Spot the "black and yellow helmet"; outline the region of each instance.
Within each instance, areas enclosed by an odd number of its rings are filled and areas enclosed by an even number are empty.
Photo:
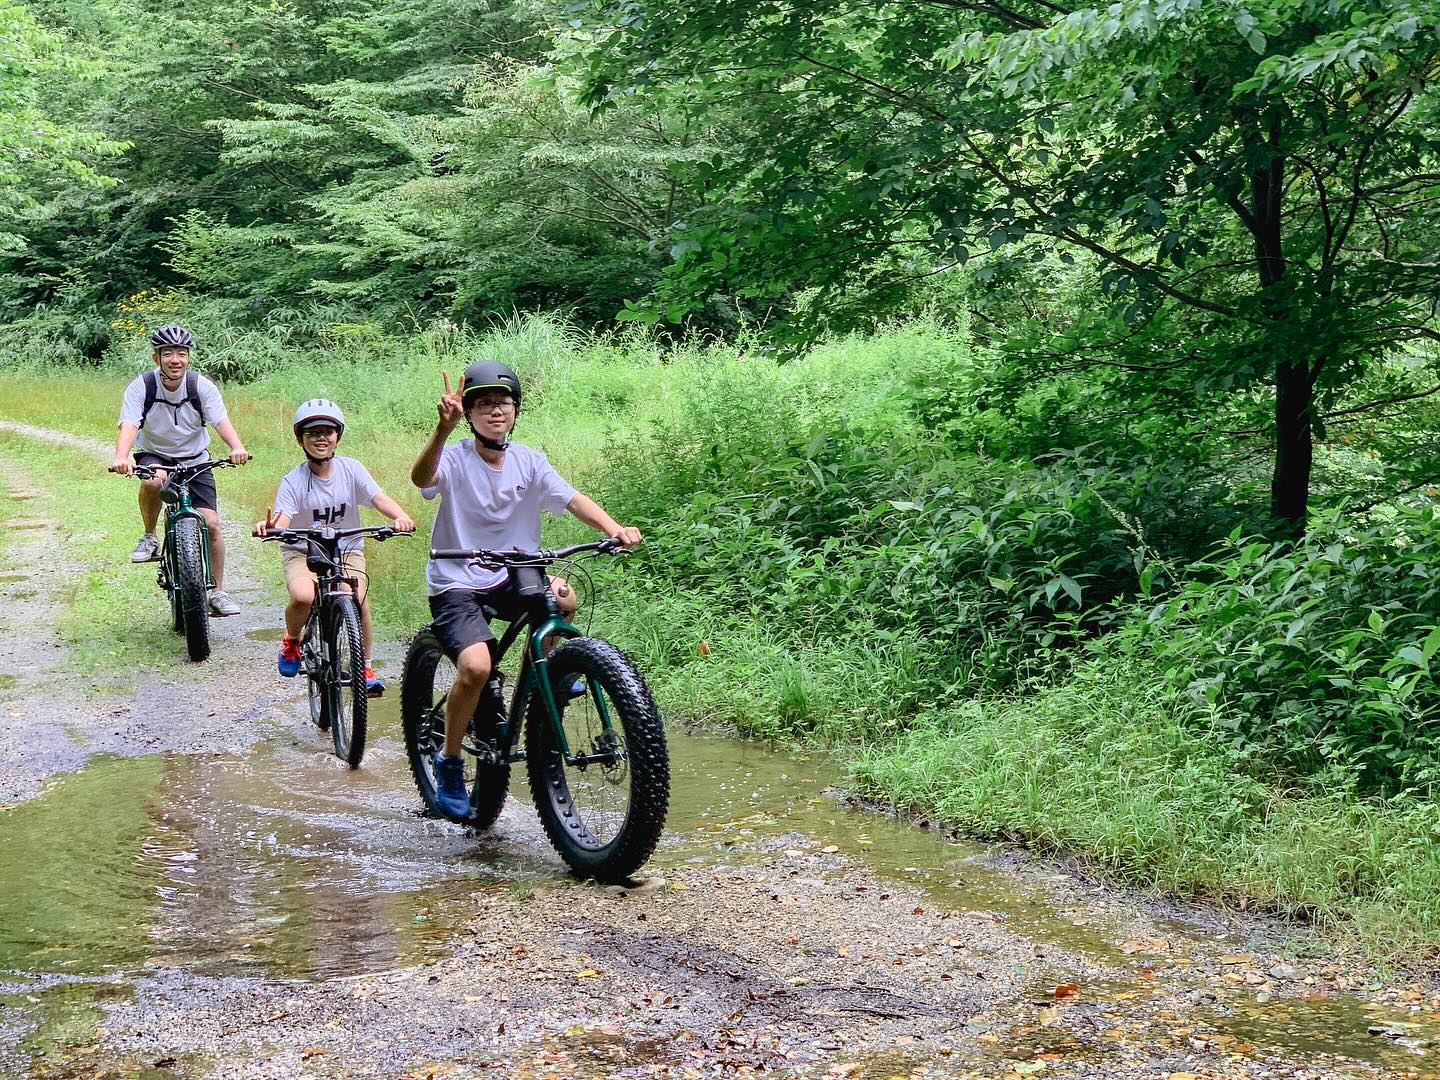
[[[463,378],[462,403],[468,408],[470,395],[485,390],[503,390],[512,396],[517,414],[521,405],[521,389],[519,377],[510,367],[496,360],[483,359],[471,363],[465,370]]]

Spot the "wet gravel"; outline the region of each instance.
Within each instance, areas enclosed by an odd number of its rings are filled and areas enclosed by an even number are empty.
[[[1156,902],[1105,888],[1064,865],[966,845],[850,807],[813,777],[808,759],[752,752],[738,765],[714,747],[675,744],[697,760],[677,774],[671,832],[647,878],[624,890],[565,878],[522,797],[513,800],[490,837],[419,819],[393,730],[379,738],[360,773],[344,772],[305,722],[298,689],[272,678],[273,644],[245,636],[276,621],[275,593],[240,559],[229,583],[245,614],[216,623],[216,656],[202,667],[161,658],[119,689],[70,674],[53,628],[69,566],[36,530],[17,533],[0,567],[0,614],[0,754],[0,842],[15,843],[17,824],[90,801],[86,777],[128,776],[109,756],[160,764],[131,804],[143,840],[130,840],[119,801],[108,809],[127,844],[104,865],[97,845],[93,891],[134,886],[151,906],[103,927],[135,955],[110,972],[58,928],[49,952],[29,946],[30,967],[0,974],[0,1076],[48,1078],[539,1077],[640,1076],[1263,1078],[1439,1076],[1440,1002],[1433,986],[1388,978],[1325,953],[1303,930]],[[35,480],[6,468],[28,516],[53,514]],[[10,943],[21,927],[0,926],[0,944]],[[132,538],[111,538],[121,558]]]

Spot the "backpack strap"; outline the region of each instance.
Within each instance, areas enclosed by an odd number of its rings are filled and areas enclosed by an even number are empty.
[[[143,429],[147,418],[157,399],[158,393],[158,379],[155,371],[152,369],[143,373],[142,377],[144,389],[144,399],[138,428]]]
[[[207,425],[199,390],[198,383],[199,378],[198,373],[188,369],[185,376],[186,401],[196,410],[202,429]]]
[[[196,372],[187,370],[183,382],[185,397],[181,402],[176,403],[165,400],[161,402],[168,406],[178,415],[179,408],[186,404],[194,408],[202,426],[207,425],[198,384],[199,377]],[[147,417],[159,398],[159,382],[157,373],[153,369],[142,374],[144,389],[144,400],[139,428],[143,429]]]

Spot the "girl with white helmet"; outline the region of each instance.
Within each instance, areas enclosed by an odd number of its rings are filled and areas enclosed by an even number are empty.
[[[412,532],[416,525],[397,502],[383,492],[360,461],[336,453],[346,425],[343,411],[332,400],[316,398],[302,402],[293,415],[292,428],[306,459],[282,478],[268,519],[256,523],[257,534],[264,535],[269,529],[329,527],[340,529],[360,527],[359,506],[368,505],[387,518],[398,532]],[[284,569],[289,598],[285,613],[285,632],[277,662],[280,675],[293,678],[298,672],[301,658],[300,639],[314,599],[317,577],[306,565],[306,552],[297,545],[282,545]],[[362,536],[341,541],[344,569],[359,582],[358,602],[361,614],[367,688],[371,696],[383,694],[384,682],[374,671],[372,660],[372,623],[365,597],[367,583]]]

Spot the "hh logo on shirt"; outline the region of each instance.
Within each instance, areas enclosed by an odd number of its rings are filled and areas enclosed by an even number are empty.
[[[313,509],[313,521],[316,526],[332,526],[344,519],[348,509],[348,503],[337,506]]]

